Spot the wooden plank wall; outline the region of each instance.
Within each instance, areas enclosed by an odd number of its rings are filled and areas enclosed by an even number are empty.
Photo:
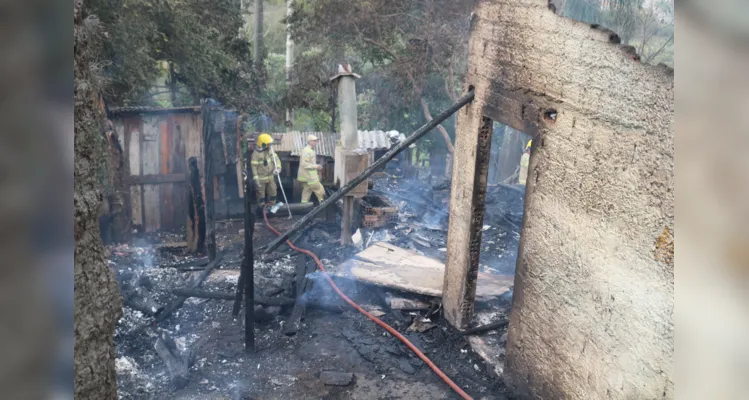
[[[137,178],[130,178],[130,191],[129,208],[133,225],[150,232],[158,230],[176,230],[185,225],[187,209],[187,183],[179,177],[187,175],[189,157],[196,156],[202,165],[203,149],[201,134],[201,123],[199,114],[181,112],[179,113],[147,113],[139,115],[127,115],[113,119],[115,127],[121,135],[126,153],[125,167],[128,176]]]
[[[158,115],[148,115],[143,118],[143,134],[141,138],[141,154],[142,174],[147,175],[160,174],[160,127]],[[147,232],[155,231],[161,228],[160,213],[160,196],[158,184],[143,184],[143,211],[145,223],[145,228]]]

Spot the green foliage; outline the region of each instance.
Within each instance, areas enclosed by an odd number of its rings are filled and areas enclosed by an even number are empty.
[[[643,62],[654,63],[664,63],[673,67],[674,35],[674,0],[616,0],[603,2],[599,0],[565,0],[561,8],[561,15],[580,21],[603,26],[617,33],[624,44],[629,44],[635,46]]]
[[[251,53],[247,41],[238,37],[239,30],[243,23],[239,0],[87,0],[89,7],[98,15],[107,31],[109,39],[104,48],[104,58],[109,61],[104,71],[109,81],[109,86],[105,93],[107,100],[115,105],[147,105],[155,102],[152,91],[154,83],[166,73],[165,86],[169,89],[171,84],[178,92],[175,104],[196,104],[200,97],[212,97],[241,110],[251,108],[254,99],[248,95],[252,87]]]
[[[420,2],[385,0],[372,0],[357,2],[338,0],[295,0],[293,14],[288,20],[292,27],[292,35],[297,47],[308,50],[297,57],[294,73],[298,79],[290,101],[296,107],[307,108],[315,113],[326,113],[330,110],[328,78],[333,74],[336,63],[350,63],[354,71],[363,75],[358,81],[360,128],[411,132],[426,121],[420,105],[420,99],[424,98],[435,115],[456,96],[465,66],[470,17],[475,1],[431,0]],[[431,140],[420,142],[421,146],[446,146],[436,132]],[[443,124],[453,136],[454,123],[450,121]]]

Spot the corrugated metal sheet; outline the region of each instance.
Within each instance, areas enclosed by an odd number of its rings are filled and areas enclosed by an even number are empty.
[[[315,152],[320,156],[334,157],[335,152],[335,148],[339,133],[323,132],[305,132],[293,131],[286,133],[272,133],[275,141],[275,151],[280,152],[288,152],[293,156],[299,156],[303,148],[307,145],[306,140],[307,136],[311,134],[316,136],[320,139]],[[359,148],[370,150],[386,150],[390,148],[394,140],[397,142],[402,135],[396,131],[358,131],[358,138]]]

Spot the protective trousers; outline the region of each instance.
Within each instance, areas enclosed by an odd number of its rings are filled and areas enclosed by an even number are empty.
[[[302,190],[301,202],[303,203],[309,201],[312,193],[314,193],[319,202],[323,201],[325,197],[325,192],[322,184],[318,181],[313,183],[301,182]]]
[[[277,189],[276,182],[272,179],[268,180],[264,180],[256,183],[256,192],[258,204],[265,204],[266,193],[268,196],[268,202],[274,202],[277,194]]]

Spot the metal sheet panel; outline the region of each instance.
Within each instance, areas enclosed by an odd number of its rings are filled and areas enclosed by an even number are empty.
[[[313,134],[319,138],[318,144],[316,150],[317,155],[334,158],[335,156],[335,148],[339,133],[323,132],[305,132],[293,131],[286,133],[273,133],[272,135],[276,141],[275,148],[277,152],[288,152],[293,156],[299,156],[303,148],[307,145],[306,140],[308,135]],[[388,150],[391,146],[391,142],[389,133],[384,131],[358,131],[358,138],[359,148],[363,148],[369,150]],[[396,136],[401,134],[391,130]]]

